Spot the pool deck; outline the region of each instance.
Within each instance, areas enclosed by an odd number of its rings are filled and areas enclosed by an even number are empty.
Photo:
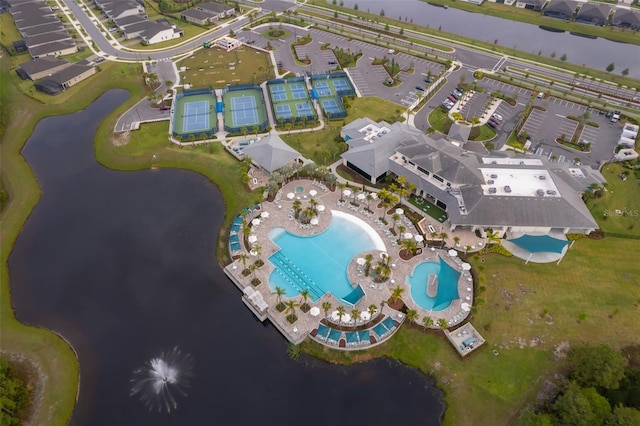
[[[360,284],[365,294],[353,307],[345,305],[345,312],[350,314],[354,307],[363,313],[372,305],[379,307],[371,321],[352,322],[345,325],[365,327],[369,322],[372,326],[380,312],[381,302],[385,302],[390,298],[393,288],[399,285],[405,289],[402,299],[409,309],[415,309],[418,313],[418,325],[422,325],[422,317],[427,316],[433,318],[435,329],[439,319],[444,318],[451,328],[461,324],[470,312],[462,308],[464,304],[473,305],[473,279],[468,271],[461,270],[462,261],[457,257],[450,257],[447,250],[422,247],[422,253],[408,260],[399,258],[401,247],[397,241],[398,237],[388,231],[393,225],[389,214],[384,215],[384,208],[377,207],[378,201],[358,200],[358,189],[351,189],[354,193],[348,198],[338,190],[332,192],[321,184],[310,180],[298,180],[286,184],[278,193],[273,202],[265,202],[246,219],[249,224],[255,219],[259,219],[259,224],[251,226],[251,235],[257,237],[258,253],[250,253],[244,243],[245,239],[240,230],[239,235],[243,253],[249,254],[246,264],[239,258],[225,268],[225,272],[240,290],[250,286],[260,294],[265,303],[261,307],[243,295],[245,302],[261,321],[268,318],[292,343],[298,343],[308,336],[321,343],[338,348],[337,343],[315,338],[313,333],[322,319],[327,318],[322,308],[324,301],[333,305],[327,314],[344,304],[328,293],[315,301],[307,300],[310,306],[319,308],[320,314],[315,317],[296,308],[297,321],[291,325],[285,318],[286,314],[275,309],[277,298],[268,285],[269,276],[275,267],[266,259],[279,249],[267,235],[273,227],[281,227],[296,235],[311,236],[322,232],[331,224],[332,210],[342,211],[365,221],[383,240],[391,260],[391,276],[387,282],[377,283],[370,277],[365,276],[362,266],[357,264],[357,258],[364,257],[370,252],[373,256],[372,269],[380,258],[381,249],[360,253],[351,260],[348,266],[348,277],[354,288]],[[407,277],[419,263],[429,260],[434,261],[442,259],[459,272],[458,292],[460,299],[454,299],[449,307],[441,311],[428,311],[418,306],[412,299]],[[301,225],[293,216],[293,203],[299,200],[303,209],[309,205],[312,198],[325,209],[317,214],[318,225]],[[381,315],[392,317],[399,325],[372,344],[379,344],[392,336],[406,318],[401,313],[383,304]],[[245,278],[242,274],[243,270],[259,258],[264,261],[264,265]],[[402,223],[407,231],[415,235],[420,231],[402,214]],[[347,345],[339,349],[350,350],[362,349],[365,345]],[[261,283],[253,288],[251,281],[255,276]],[[384,225],[377,220],[384,216],[390,224]],[[294,300],[301,303],[302,297],[296,296]],[[353,206],[351,202],[360,203],[359,207]],[[295,192],[297,187],[302,187],[303,191]],[[291,300],[283,296],[283,301]],[[365,207],[374,213],[366,212]],[[233,254],[238,257],[240,251]]]

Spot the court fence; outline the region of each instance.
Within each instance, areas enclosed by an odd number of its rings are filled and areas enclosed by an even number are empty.
[[[269,125],[263,105],[256,105],[257,113],[263,112],[265,116],[263,122],[256,125],[246,126],[233,126],[227,123],[226,115],[225,114],[224,127],[225,131],[232,135],[242,135],[254,133],[262,133],[266,132]],[[262,94],[262,89],[259,85],[249,84],[240,85],[228,86],[223,90],[223,94],[228,92],[250,90],[256,90],[261,98]],[[257,118],[261,118],[259,114]]]
[[[207,130],[200,130],[191,132],[189,131],[184,131],[180,132],[176,131],[177,127],[182,129],[184,126],[177,126],[172,123],[172,136],[182,141],[205,139],[210,139],[216,136],[218,130],[217,128],[215,114],[210,122],[211,128]],[[178,105],[182,105],[181,100],[186,97],[200,95],[211,95],[213,98],[213,102],[215,105],[215,94],[211,89],[205,88],[193,89],[184,90],[176,95],[174,99],[174,114],[171,120],[175,120],[178,115]]]
[[[326,80],[339,79],[338,78],[346,80],[348,87],[343,89],[338,89],[336,86],[336,96],[342,97],[345,96],[355,96],[356,94],[355,89],[348,75],[344,72],[335,72],[337,73],[321,74],[312,74],[311,79],[312,83],[316,81]]]

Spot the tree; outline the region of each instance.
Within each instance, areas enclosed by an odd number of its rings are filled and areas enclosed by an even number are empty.
[[[460,242],[460,238],[456,236],[456,237],[453,238],[453,240],[456,246],[458,246]]]
[[[337,310],[339,321],[340,323],[342,319],[346,312],[344,306],[342,306],[342,305],[338,307]]]
[[[606,426],[635,426],[640,425],[640,411],[636,409],[631,407],[627,407],[620,405],[614,408],[612,413],[605,423]]]
[[[384,9],[381,9],[380,13],[379,13],[381,17],[384,17],[385,15]]]
[[[328,316],[328,311],[332,308],[332,304],[330,302],[326,301],[322,303],[322,308],[325,314],[325,317]]]
[[[28,405],[28,394],[23,382],[15,374],[8,362],[4,359],[0,358],[0,425],[7,426],[18,426],[23,423],[18,416],[23,409]]]
[[[351,312],[352,319],[355,321],[355,320],[360,318],[361,311],[359,309],[355,308],[353,308]]]
[[[353,8],[354,8],[355,11],[358,11],[359,9],[359,7],[357,3],[355,3]]]
[[[615,63],[611,62],[613,63],[611,63],[606,67],[606,71],[611,72],[615,69]]]
[[[241,253],[239,256],[239,257],[243,264],[243,267],[246,268],[246,261],[248,260],[249,256],[245,253]]]
[[[553,426],[552,415],[544,413],[536,414],[530,411],[526,411],[519,420],[518,423],[519,426]]]
[[[617,389],[624,375],[625,362],[623,356],[617,353],[604,344],[599,346],[584,346],[573,349],[569,356],[569,361],[575,366],[571,378],[584,387],[590,386],[599,387],[607,389]]]
[[[417,242],[413,239],[403,239],[400,243],[400,244],[405,251],[412,255],[414,254],[416,249],[417,249]]]
[[[373,316],[377,311],[378,310],[377,305],[373,304],[372,304],[368,307],[368,311],[371,317],[373,318]]]
[[[294,300],[290,300],[286,302],[285,303],[285,311],[286,319],[291,323],[295,322],[297,319],[295,307],[299,306]]]
[[[556,414],[560,424],[566,425],[583,426],[588,426],[596,424],[602,424],[608,413],[603,413],[603,409],[609,405],[605,398],[598,394],[593,388],[582,389],[576,382],[571,382],[567,389],[556,401],[553,405],[553,410]]]
[[[417,310],[413,309],[409,309],[406,314],[406,317],[408,321],[413,322],[417,322],[419,316]]]
[[[304,310],[308,310],[308,299],[310,295],[310,290],[308,289],[306,289],[300,292],[300,296],[301,296],[303,301],[302,302],[300,305],[301,309]]]
[[[625,69],[621,71],[621,75],[625,77],[629,74],[629,68],[625,68]]]
[[[399,285],[398,285],[392,289],[392,293],[390,297],[391,301],[394,303],[398,302],[401,298],[403,294],[405,291],[405,289]]]
[[[429,317],[430,316],[426,316],[422,318],[422,323],[424,327],[425,333],[427,329],[428,328],[432,327],[434,323],[433,318]]]
[[[440,328],[444,330],[448,328],[448,324],[446,319],[442,318],[441,318],[439,319],[438,319],[437,323]]]
[[[562,61],[566,61],[567,59],[567,55],[568,54],[564,53],[560,56],[560,60]]]
[[[282,295],[283,297],[286,293],[286,291],[285,289],[280,287],[276,287],[275,290],[277,306],[278,305],[282,303]]]
[[[369,253],[366,255],[365,256],[365,271],[364,269],[365,276],[369,276],[371,265],[372,262],[374,257],[373,254]]]

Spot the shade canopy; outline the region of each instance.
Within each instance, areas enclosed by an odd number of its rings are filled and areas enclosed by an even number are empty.
[[[403,215],[404,214],[404,210],[401,208],[397,208],[395,212],[395,213],[399,215]]]
[[[309,191],[309,195],[313,197],[317,195],[317,191],[313,189]]]
[[[343,190],[343,195],[347,196],[347,197],[351,195],[352,192],[350,191],[352,190],[346,189]]]
[[[317,225],[319,222],[318,218],[313,218],[310,220],[310,224],[313,225]]]
[[[366,321],[370,320],[371,316],[371,314],[367,311],[362,311],[360,314],[360,318],[365,321]]]
[[[258,254],[259,253],[255,250],[251,250],[250,253],[251,256],[257,256]]]
[[[468,263],[463,263],[462,265],[462,269],[465,271],[469,271],[471,269],[471,265]]]
[[[451,257],[456,257],[458,254],[456,250],[452,249],[451,248],[448,252],[448,255]]]
[[[289,192],[288,194],[287,192],[287,198],[291,200],[292,199],[296,196],[295,195],[293,192]]]
[[[363,193],[361,193],[357,195],[357,199],[360,200],[364,200],[366,197],[367,196]]]
[[[331,319],[335,321],[338,321],[340,317],[339,316],[339,312],[337,311],[333,311],[331,314]]]
[[[254,218],[256,219],[253,219],[251,223],[252,223],[252,225],[256,226],[260,224],[261,222],[259,218]]]
[[[469,312],[471,307],[470,306],[468,303],[464,302],[462,303],[461,304],[461,309],[466,312]]]
[[[258,239],[256,235],[250,235],[248,238],[248,242],[250,243],[254,243],[257,242]]]
[[[402,236],[406,239],[410,239],[413,238],[413,234],[408,232],[407,232]]]
[[[260,218],[265,218],[265,219],[269,217],[270,213],[266,211],[262,211],[264,212],[261,212],[260,216],[262,217]]]
[[[314,316],[314,317],[319,315],[320,313],[320,308],[319,308],[315,306],[311,308],[309,312],[310,314],[310,315]]]
[[[424,237],[420,234],[416,234],[414,238],[416,242],[422,242],[424,239]]]
[[[323,205],[318,205],[316,208],[318,212],[323,212],[325,210],[325,206]]]
[[[372,192],[371,195],[373,199],[377,199],[378,198],[378,194],[374,192]]]
[[[363,265],[367,262],[366,261],[364,258],[360,257],[356,259],[356,262],[357,264],[362,266]]]
[[[343,314],[342,318],[342,322],[349,322],[351,319],[351,315],[347,313]]]

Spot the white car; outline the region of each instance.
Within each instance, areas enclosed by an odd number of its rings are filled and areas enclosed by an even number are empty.
[[[503,117],[499,114],[495,113],[491,116],[494,118],[498,120],[498,121],[502,121],[503,119]]]

